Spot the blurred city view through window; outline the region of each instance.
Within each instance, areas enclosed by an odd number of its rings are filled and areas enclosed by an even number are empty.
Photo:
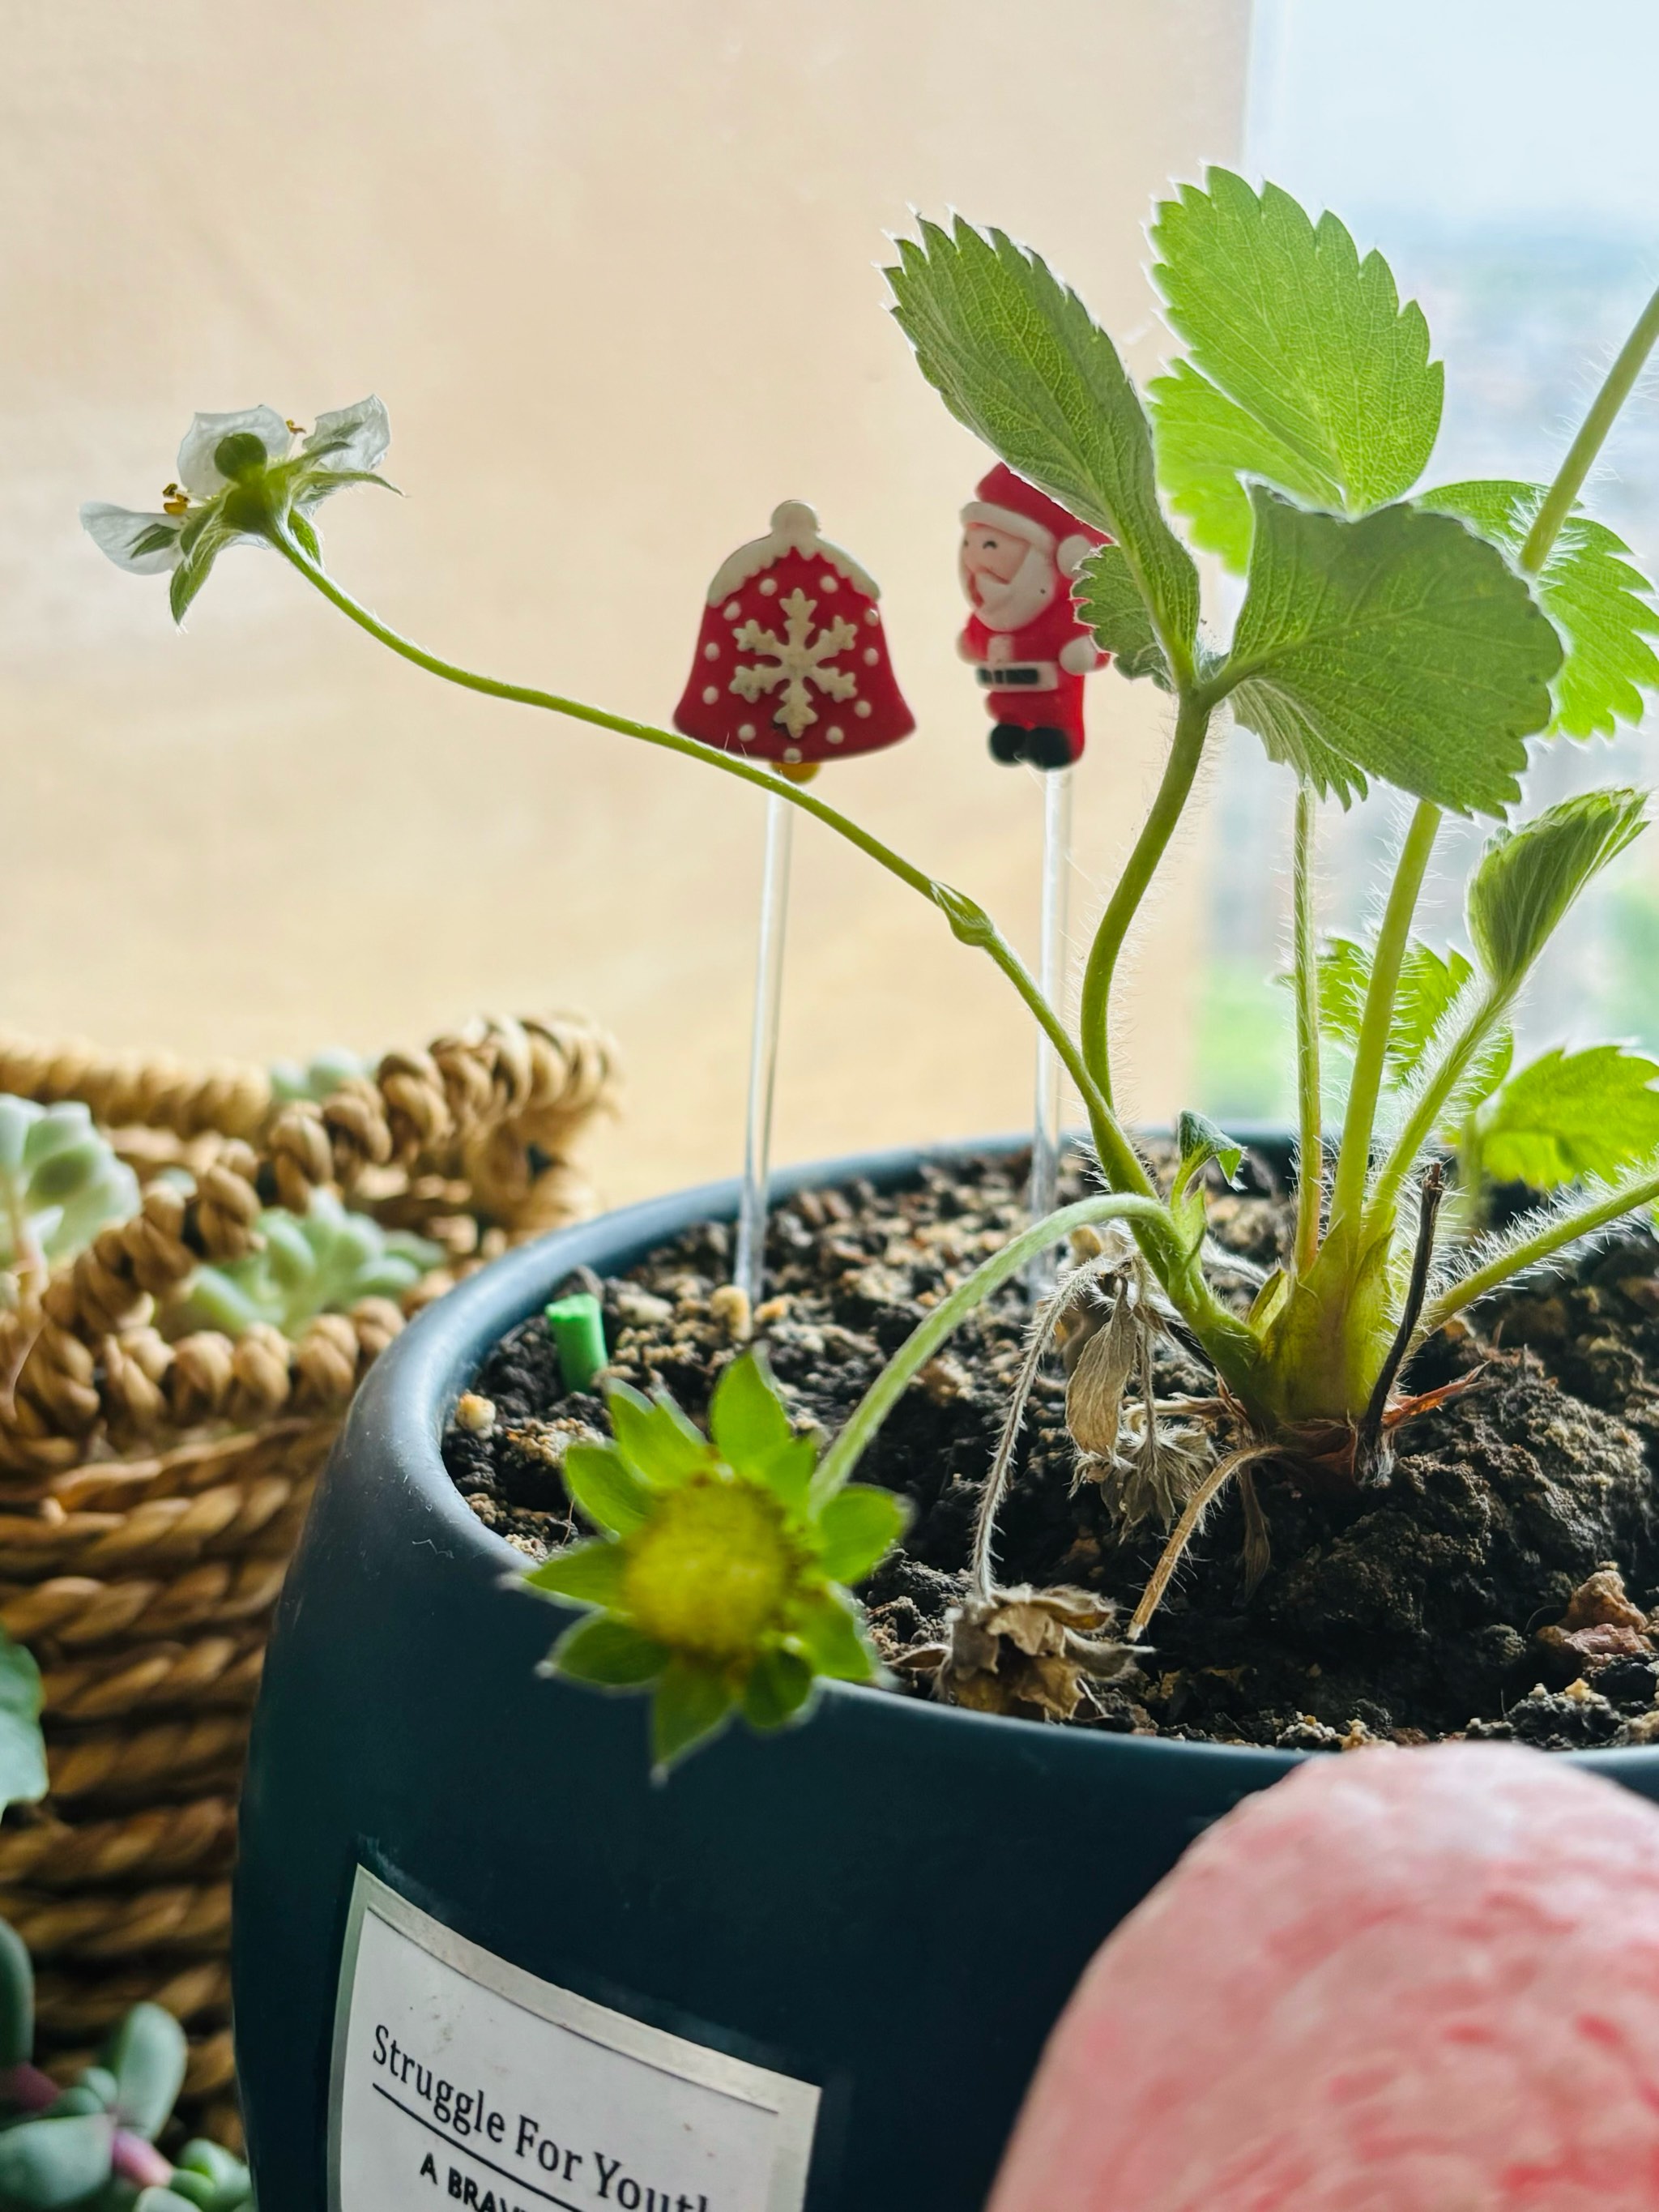
[[[1659,12],[1645,0],[1601,0],[1590,10],[1546,0],[1479,0],[1462,8],[1407,0],[1380,11],[1321,0],[1257,0],[1247,143],[1248,171],[1343,216],[1363,250],[1382,247],[1406,295],[1420,301],[1446,373],[1445,418],[1426,483],[1487,475],[1543,482],[1554,470],[1601,375],[1659,276],[1659,140],[1644,110],[1659,63]],[[1289,996],[1279,982],[1286,915],[1262,908],[1264,848],[1286,885],[1292,785],[1242,731],[1227,744],[1214,787],[1209,847],[1209,907],[1196,1080],[1204,1107],[1237,1118],[1285,1118],[1292,1105]],[[1614,868],[1554,943],[1520,1024],[1522,1044],[1619,1038],[1659,1048],[1659,838],[1650,832]],[[1659,562],[1659,379],[1652,379],[1627,408],[1586,500],[1591,512],[1620,532],[1650,577]],[[1322,820],[1322,916],[1327,927],[1355,933],[1371,920],[1405,804],[1385,792],[1346,813],[1333,805]],[[1528,811],[1593,782],[1655,782],[1659,723],[1644,734],[1534,746]],[[1449,825],[1419,927],[1436,942],[1463,941],[1460,899],[1467,858],[1490,825]]]

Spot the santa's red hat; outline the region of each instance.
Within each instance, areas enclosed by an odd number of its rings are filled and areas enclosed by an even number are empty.
[[[963,524],[1000,528],[1052,555],[1062,575],[1074,575],[1091,550],[1109,541],[1105,533],[1076,519],[1054,500],[1016,474],[1008,465],[999,462],[977,484],[975,499],[961,510]]]

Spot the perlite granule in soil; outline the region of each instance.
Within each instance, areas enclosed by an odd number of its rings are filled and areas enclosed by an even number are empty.
[[[1071,1726],[1286,1748],[1335,1748],[1380,1737],[1410,1742],[1462,1733],[1556,1748],[1659,1742],[1659,1243],[1628,1229],[1567,1274],[1490,1302],[1475,1330],[1431,1341],[1408,1372],[1412,1387],[1426,1390],[1487,1362],[1474,1388],[1401,1429],[1392,1475],[1364,1492],[1316,1485],[1271,1463],[1256,1470],[1272,1563],[1246,1598],[1242,1501],[1231,1491],[1202,1527],[1128,1675],[1090,1686]],[[757,1334],[797,1424],[834,1431],[932,1302],[1024,1225],[1024,1164],[1016,1157],[924,1166],[909,1187],[880,1193],[864,1182],[805,1193],[774,1212]],[[861,1590],[896,1694],[932,1695],[931,1678],[905,1665],[940,1638],[947,1612],[964,1593],[971,1523],[1025,1341],[1030,1303],[1016,1284],[980,1310],[908,1390],[860,1467],[858,1478],[906,1493],[916,1511],[908,1539]],[[568,1442],[609,1433],[600,1399],[562,1391],[556,1358],[539,1314],[502,1339],[483,1365],[444,1440],[450,1474],[479,1518],[533,1559],[580,1535],[558,1473]],[[1065,1425],[1065,1375],[1055,1356],[1038,1376],[998,1532],[1002,1582],[1080,1586],[1132,1611],[1162,1547],[1164,1530],[1150,1522],[1125,1537],[1094,1482],[1078,1483],[1078,1454]],[[705,1224],[665,1247],[625,1278],[567,1283],[601,1292],[612,1372],[642,1389],[665,1388],[701,1420],[716,1376],[732,1357],[728,1231]],[[1230,1251],[1271,1267],[1290,1235],[1291,1211],[1252,1158],[1257,1194],[1212,1197],[1212,1236]],[[1199,1362],[1165,1344],[1157,1353],[1159,1395],[1205,1393]]]

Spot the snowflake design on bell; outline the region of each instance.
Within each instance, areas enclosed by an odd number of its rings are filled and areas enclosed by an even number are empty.
[[[891,671],[874,581],[846,551],[822,538],[811,507],[791,500],[775,509],[769,533],[739,548],[717,571],[708,591],[693,668],[673,720],[681,732],[723,750],[775,762],[785,774],[801,781],[825,760],[884,748],[908,735],[915,725]]]
[[[809,686],[814,684],[829,698],[843,702],[857,696],[857,677],[828,664],[858,643],[858,630],[839,616],[815,634],[812,623],[817,604],[798,588],[782,604],[787,631],[784,639],[750,619],[736,630],[733,641],[740,649],[769,656],[770,665],[738,667],[732,679],[731,690],[752,704],[781,685],[782,695],[775,719],[796,740],[819,718],[811,704]]]

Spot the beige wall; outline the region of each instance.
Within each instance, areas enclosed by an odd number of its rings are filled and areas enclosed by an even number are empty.
[[[443,688],[380,654],[262,556],[234,556],[176,635],[159,584],[121,576],[76,530],[82,497],[153,504],[190,411],[269,401],[301,420],[377,388],[391,409],[400,504],[365,493],[327,511],[331,563],[391,621],[461,659],[660,719],[683,683],[707,575],[783,495],[800,495],[882,580],[894,659],[921,728],[897,753],[826,773],[819,787],[926,865],[980,895],[1023,944],[1033,936],[1039,793],[984,756],[982,708],[953,654],[955,513],[984,462],[921,381],[884,307],[877,262],[911,205],[996,221],[1042,246],[1148,367],[1158,352],[1139,225],[1158,186],[1237,148],[1249,0],[842,0],[820,9],[791,0],[1,0],[0,256],[0,748],[3,748],[0,1024],[256,1056],[417,1041],[473,1010],[586,1005],[620,1034],[632,1073],[628,1120],[599,1148],[606,1190],[619,1198],[733,1166],[738,1148],[763,802],[708,770]],[[1029,1099],[1028,1030],[1005,986],[912,897],[812,825],[800,825],[780,1085],[778,1157],[1020,1122]],[[1151,922],[1130,1006],[1134,1103],[1151,1115],[1181,1103],[1198,854],[1187,851]],[[1078,806],[1085,912],[1132,830],[1163,735],[1158,700],[1101,678]]]

